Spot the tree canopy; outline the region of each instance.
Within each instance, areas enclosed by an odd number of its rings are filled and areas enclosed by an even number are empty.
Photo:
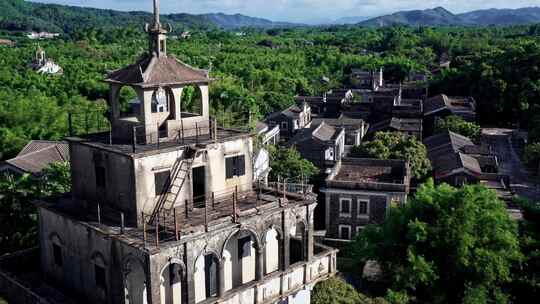
[[[37,199],[43,198],[69,192],[71,185],[71,178],[68,163],[56,163],[45,169],[42,178],[38,179],[27,174],[16,176],[9,174],[0,174],[0,254],[7,253],[37,245],[37,214],[36,209],[32,202]]]
[[[387,304],[388,302],[381,298],[377,298],[373,299],[357,292],[354,287],[344,281],[343,279],[334,277],[315,285],[312,295],[311,303],[316,304]]]
[[[452,115],[443,119],[437,118],[435,122],[435,126],[436,132],[439,132],[447,130],[468,137],[473,140],[479,139],[481,132],[481,128],[478,124],[466,121],[462,118],[458,116]]]
[[[411,169],[412,176],[417,179],[425,178],[431,170],[431,164],[427,156],[427,151],[424,145],[414,137],[395,132],[377,132],[374,137],[373,140],[365,142],[358,146],[353,147],[351,151],[351,157],[358,157],[384,159],[401,159],[409,161]]]
[[[361,260],[375,260],[381,265],[388,281],[388,287],[393,298],[409,299],[411,303],[508,303],[509,295],[505,293],[504,285],[512,281],[512,266],[522,260],[519,244],[517,224],[508,214],[503,203],[497,199],[496,193],[482,186],[477,185],[467,186],[457,189],[445,184],[436,187],[430,180],[419,188],[416,194],[405,206],[391,209],[385,222],[381,225],[368,227],[358,236],[351,247],[352,256]]]
[[[282,180],[287,179],[291,182],[302,182],[302,178],[304,182],[306,182],[319,172],[318,168],[308,160],[304,159],[296,149],[292,148],[286,148],[271,146],[269,147],[270,153],[270,164],[272,169],[270,172],[270,179],[277,180],[279,176]]]

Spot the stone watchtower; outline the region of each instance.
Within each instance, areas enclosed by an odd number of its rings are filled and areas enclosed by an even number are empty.
[[[110,84],[110,105],[112,112],[112,133],[113,141],[120,142],[128,140],[130,141],[135,137],[138,143],[155,143],[159,140],[165,141],[176,137],[182,130],[186,131],[185,135],[192,133],[199,127],[208,129],[209,117],[209,100],[208,85],[212,80],[209,76],[207,71],[194,68],[167,54],[167,30],[160,24],[158,1],[154,2],[154,19],[152,24],[146,24],[145,29],[149,36],[149,51],[135,63],[124,68],[114,71],[107,76],[106,82]],[[182,94],[185,87],[190,85],[199,88],[201,95],[201,102],[198,113],[190,113],[182,109]],[[121,114],[120,91],[125,86],[131,87],[136,93],[139,105],[134,112],[127,115]]]

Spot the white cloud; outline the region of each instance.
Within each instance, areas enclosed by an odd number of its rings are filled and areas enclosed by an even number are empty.
[[[458,13],[479,9],[494,8],[515,8],[540,5],[540,0],[404,0],[388,0],[384,1],[372,0],[160,0],[163,13],[176,13],[180,12],[195,13],[222,12],[231,14],[238,13],[254,16],[269,18],[275,20],[283,20],[300,22],[317,19],[334,19],[346,16],[376,16],[402,10],[424,9],[442,6],[453,12]],[[87,6],[125,10],[152,10],[152,0],[34,0],[39,2],[67,4],[81,6]]]

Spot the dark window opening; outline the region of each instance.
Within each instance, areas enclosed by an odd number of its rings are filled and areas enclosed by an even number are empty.
[[[162,195],[166,193],[168,189],[167,190],[168,186],[170,177],[170,170],[166,170],[168,171],[158,172],[154,174],[155,178],[155,192],[156,196]]]
[[[238,258],[239,260],[245,257],[247,257],[251,256],[251,237],[249,236],[246,237],[238,239]]]
[[[195,203],[195,208],[204,208],[206,199],[206,171],[204,166],[200,166],[202,167],[197,167],[192,169],[192,173],[193,195],[193,199]]]
[[[346,214],[350,213],[350,200],[342,200],[341,203],[341,208],[340,212],[342,213],[346,213]]]
[[[350,227],[346,226],[344,226],[340,228],[340,238],[345,240],[349,240],[350,238]]]
[[[208,254],[210,255],[205,255],[205,288],[206,298],[214,297],[217,296],[218,282],[218,275],[217,271],[218,267],[216,259],[212,254]]]
[[[53,254],[54,262],[57,266],[62,267],[63,263],[62,256],[62,251],[61,246],[58,245],[53,243],[52,248],[53,246]]]
[[[242,156],[238,156],[226,158],[226,178],[229,179],[234,177],[235,176],[241,176],[245,175],[245,155],[240,155]]]
[[[359,201],[358,204],[358,208],[359,208],[358,212],[359,214],[364,215],[368,213],[368,206],[366,201]]]
[[[102,288],[102,289],[106,289],[106,279],[105,268],[101,266],[96,264],[94,268],[95,274],[95,280],[96,286]]]
[[[106,172],[104,167],[100,166],[95,166],[95,173],[96,183],[96,187],[101,188],[105,188],[106,186]]]

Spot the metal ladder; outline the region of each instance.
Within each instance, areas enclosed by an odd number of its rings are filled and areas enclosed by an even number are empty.
[[[188,148],[185,153],[188,153],[182,158],[178,158],[173,165],[170,176],[165,186],[167,190],[159,199],[151,215],[148,223],[152,225],[162,210],[168,211],[172,210],[184,184],[189,175],[196,157],[200,151],[192,148]]]

